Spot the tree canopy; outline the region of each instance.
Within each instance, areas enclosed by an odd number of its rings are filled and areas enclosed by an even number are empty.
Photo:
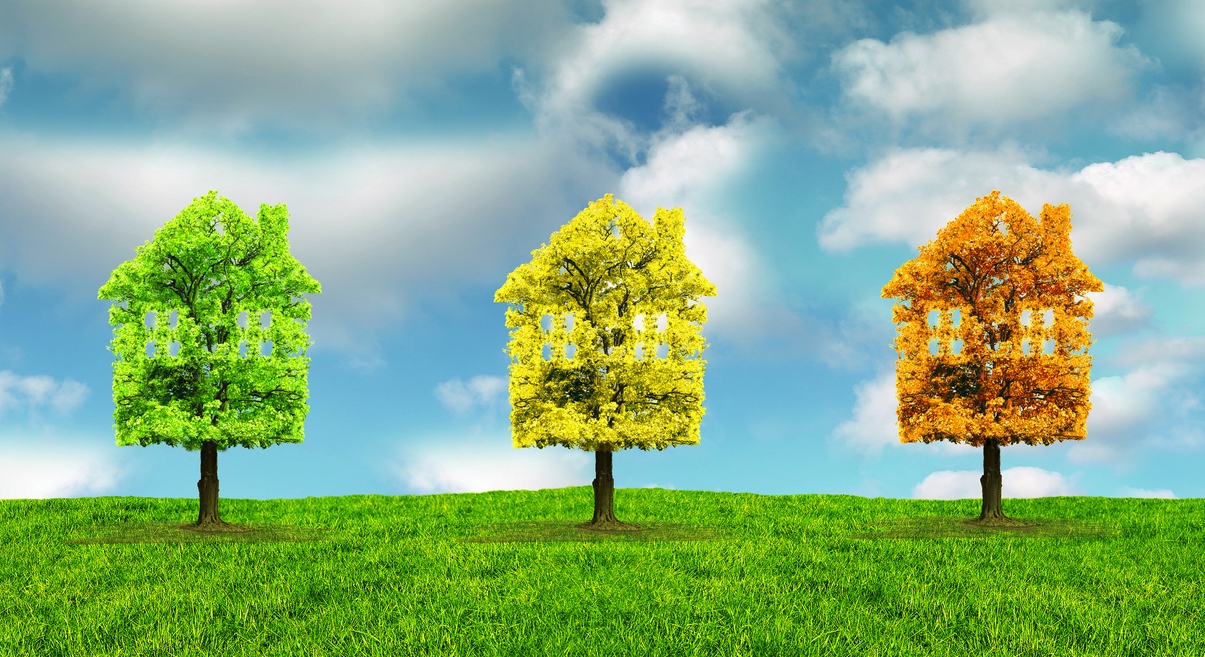
[[[1084,439],[1090,402],[1090,368],[1088,320],[1092,317],[1092,303],[1083,293],[1103,290],[1102,284],[1071,251],[1069,206],[1044,204],[1039,224],[1017,202],[993,190],[938,232],[936,239],[918,248],[921,254],[898,269],[882,291],[882,297],[904,299],[893,307],[893,321],[901,325],[896,339],[898,412],[901,442],[945,440],[981,446],[989,437],[1004,445],[1018,442],[1052,444],[1055,440]],[[1043,352],[1048,339],[1055,341],[1052,353]],[[928,323],[932,310],[939,316],[935,327]],[[930,354],[930,341],[937,341],[937,354]],[[952,312],[958,311],[960,323],[953,325]],[[953,351],[953,340],[961,341],[961,350]]]
[[[706,308],[697,297],[716,295],[715,288],[686,256],[683,242],[685,217],[680,209],[657,209],[652,225],[627,205],[608,194],[593,203],[551,236],[549,243],[532,252],[533,260],[516,268],[495,295],[495,301],[511,303],[505,315],[511,338],[507,351],[511,358],[509,386],[513,444],[517,447],[559,445],[593,451],[637,447],[645,449],[698,443],[703,407],[704,340],[699,331],[706,320]]]
[[[197,451],[205,441],[213,441],[221,450],[234,445],[266,447],[277,442],[302,442],[307,405],[308,340],[303,323],[310,319],[310,303],[299,295],[321,292],[320,286],[289,252],[287,206],[262,204],[256,221],[246,216],[234,203],[212,191],[196,200],[154,233],[154,239],[137,248],[135,257],[116,268],[97,297],[115,301],[109,315],[116,334],[109,348],[115,355],[113,391],[117,444],[124,445],[162,443]],[[271,351],[262,355],[261,343]]]

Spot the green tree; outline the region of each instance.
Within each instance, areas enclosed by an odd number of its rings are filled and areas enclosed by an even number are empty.
[[[237,529],[221,520],[218,505],[217,451],[236,445],[248,447],[302,442],[308,395],[305,321],[310,319],[311,306],[300,294],[321,292],[320,286],[288,251],[288,208],[262,204],[257,221],[246,216],[235,203],[210,190],[155,232],[154,239],[136,248],[136,256],[118,267],[98,293],[98,299],[111,300],[110,321],[116,334],[109,348],[115,354],[113,388],[117,445],[164,443],[201,451],[198,529]]]
[[[1040,224],[1013,200],[993,190],[938,232],[936,239],[918,248],[920,255],[896,271],[881,296],[906,300],[893,308],[893,321],[901,325],[896,339],[898,412],[901,442],[944,440],[984,447],[981,523],[1012,524],[1003,512],[999,446],[1020,443],[1050,445],[1056,440],[1084,440],[1089,409],[1091,356],[1086,353],[1092,339],[1087,329],[1093,305],[1084,292],[1102,291],[1102,284],[1071,251],[1069,205],[1043,205]],[[939,316],[936,327],[928,324],[931,311]],[[1048,340],[1054,342],[1052,353],[1044,353]],[[959,312],[959,325],[953,325],[952,312]],[[936,341],[936,354],[931,353],[930,343]],[[953,340],[962,341],[956,352]]]
[[[549,243],[532,252],[534,259],[511,272],[493,300],[512,304],[505,314],[511,338],[507,351],[511,358],[509,382],[512,440],[515,448],[555,444],[595,452],[594,515],[588,526],[597,529],[629,529],[634,527],[616,519],[613,507],[612,451],[634,447],[645,449],[698,443],[703,407],[704,340],[699,331],[706,320],[706,307],[696,299],[717,294],[715,288],[686,257],[683,241],[685,220],[680,207],[667,211],[658,207],[652,226],[630,207],[609,194],[594,202],[551,236]]]

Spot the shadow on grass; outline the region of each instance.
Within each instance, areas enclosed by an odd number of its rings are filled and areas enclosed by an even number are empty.
[[[88,536],[76,536],[67,540],[67,544],[167,543],[239,543],[296,542],[320,540],[328,536],[331,530],[261,523],[245,523],[241,525],[230,525],[222,530],[198,530],[190,523],[148,522],[101,525],[76,530],[74,534],[84,533]]]
[[[874,539],[897,538],[967,538],[997,536],[1041,538],[1065,537],[1070,538],[1111,538],[1120,536],[1122,532],[1115,526],[1103,523],[1066,519],[1031,518],[1019,519],[1019,524],[1009,525],[985,525],[967,517],[936,516],[897,518],[880,524],[862,525],[863,533],[851,534],[851,538]]]
[[[486,542],[636,542],[720,540],[730,538],[717,528],[685,524],[661,523],[640,523],[636,529],[618,530],[598,530],[585,528],[580,521],[558,520],[500,523],[476,527],[477,535],[457,540],[461,542],[481,543]]]

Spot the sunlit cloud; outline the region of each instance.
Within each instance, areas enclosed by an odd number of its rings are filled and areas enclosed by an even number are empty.
[[[883,113],[898,125],[916,117],[931,131],[962,133],[979,124],[996,129],[1060,118],[1072,107],[1121,101],[1132,94],[1132,76],[1153,63],[1133,46],[1115,46],[1123,31],[1111,21],[1094,21],[1083,11],[1053,11],[1031,3],[1004,11],[993,11],[978,22],[922,35],[900,32],[888,44],[873,38],[859,40],[832,54],[832,67],[842,81],[846,98],[853,105]]]
[[[33,410],[47,405],[60,413],[67,413],[75,409],[87,398],[89,391],[88,386],[69,378],[59,381],[44,375],[21,376],[11,371],[0,371],[0,415],[13,410]]]
[[[0,498],[9,499],[27,498],[37,499],[99,495],[114,490],[125,475],[125,470],[115,456],[96,447],[80,444],[48,443],[44,437],[7,432],[0,442]]]
[[[475,406],[494,406],[506,397],[508,382],[506,378],[494,376],[474,376],[466,383],[457,378],[440,383],[435,389],[434,393],[441,403],[447,408],[459,414],[465,413]]]
[[[1061,473],[1044,470],[1040,468],[1019,466],[1002,470],[1002,497],[1007,498],[1030,498],[1060,496],[1079,496],[1085,494],[1076,485]],[[913,489],[912,499],[982,499],[981,471],[939,471],[929,475]]]
[[[0,105],[3,105],[7,99],[13,87],[13,77],[11,67],[0,69]]]
[[[440,436],[428,436],[400,449],[391,470],[392,476],[409,491],[422,494],[433,493],[479,492],[494,490],[531,490],[588,485],[593,477],[594,458],[584,451],[559,447],[515,449],[509,435],[503,433],[496,435],[477,435],[471,438]]]
[[[1143,302],[1125,287],[1103,283],[1103,291],[1086,293],[1093,303],[1093,316],[1090,321],[1089,328],[1094,337],[1102,337],[1132,332],[1149,324],[1153,309]]]

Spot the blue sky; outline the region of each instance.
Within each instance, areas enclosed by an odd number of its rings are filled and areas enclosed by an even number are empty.
[[[963,445],[898,443],[895,420],[892,300],[879,298],[892,273],[978,197],[999,189],[1037,216],[1043,203],[1071,204],[1073,250],[1106,285],[1094,298],[1092,396],[1087,441],[1003,448],[1004,497],[1058,496],[1203,497],[1205,459],[1205,16],[1193,0],[1060,0],[920,2],[614,0],[452,1],[437,3],[271,1],[258,3],[26,1],[0,2],[0,498],[129,495],[195,498],[200,454],[166,446],[117,447],[113,438],[108,303],[95,297],[111,271],[193,199],[214,188],[254,216],[260,203],[288,204],[292,253],[324,287],[313,303],[309,412],[304,444],[221,452],[221,497],[262,499],[357,494],[414,494],[589,485],[593,456],[564,448],[513,449],[508,424],[505,306],[491,300],[505,276],[591,201],[611,192],[650,219],[658,206],[684,208],[687,254],[719,289],[709,306],[705,415],[699,445],[614,455],[616,486],[786,494],[824,493],[905,498],[978,498],[983,452]]]

